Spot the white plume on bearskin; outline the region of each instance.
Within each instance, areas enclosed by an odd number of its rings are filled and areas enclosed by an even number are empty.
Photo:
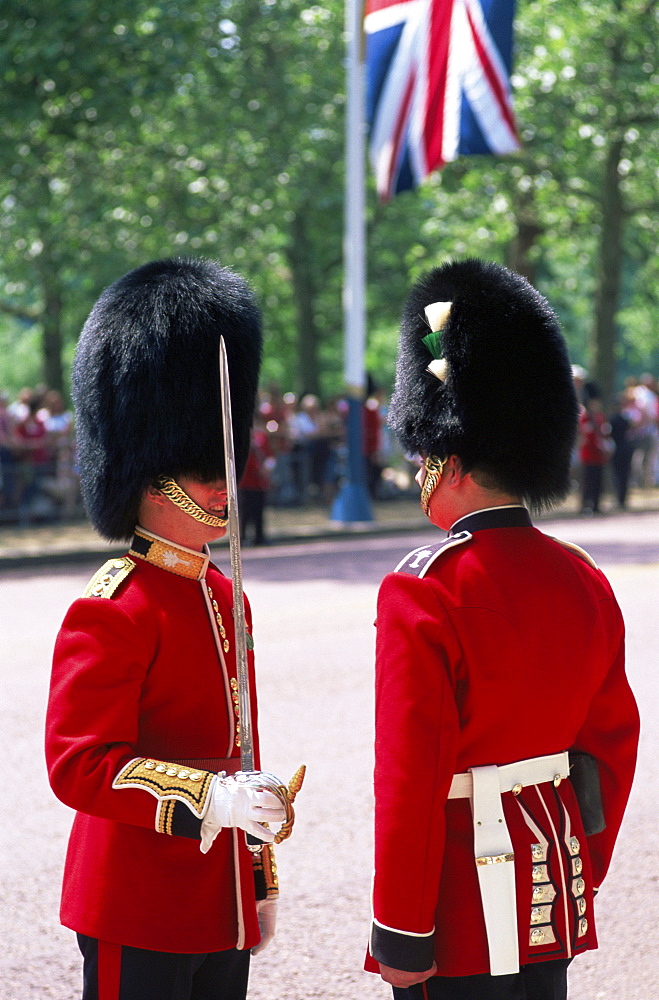
[[[521,498],[536,509],[549,507],[565,497],[570,487],[569,471],[578,411],[567,348],[556,316],[545,299],[521,276],[497,264],[472,259],[444,264],[422,277],[411,290],[402,316],[395,386],[388,421],[406,451],[445,458],[455,453],[467,472],[479,467],[501,490]],[[429,348],[430,325],[424,309],[435,303],[442,328]]]

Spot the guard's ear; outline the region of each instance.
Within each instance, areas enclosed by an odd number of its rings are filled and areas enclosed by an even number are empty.
[[[465,473],[459,457],[455,455],[450,455],[444,464],[443,475],[451,486],[457,486],[465,477],[469,473]]]
[[[164,506],[167,501],[167,499],[162,492],[156,485],[150,484],[143,493],[143,500],[154,503],[160,506]]]

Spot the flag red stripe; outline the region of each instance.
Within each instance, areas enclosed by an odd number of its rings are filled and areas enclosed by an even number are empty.
[[[412,2],[412,0],[367,0],[364,13],[365,16],[376,11],[388,8],[389,7],[398,5],[402,5],[406,3]]]
[[[488,79],[491,88],[496,97],[502,116],[505,120],[513,136],[517,135],[516,128],[507,93],[502,86],[500,79],[493,66],[486,50],[482,44],[479,33],[477,32],[469,9],[467,9],[467,15],[472,36],[480,62]]]
[[[409,110],[415,83],[415,74],[411,73],[408,81],[403,99],[400,104],[398,117],[392,139],[392,152],[389,173],[387,180],[387,190],[386,194],[387,200],[392,198],[395,179],[397,175],[397,169],[407,125],[409,121]]]
[[[453,0],[445,0],[445,2],[431,4],[428,58],[426,62],[428,69],[428,89],[426,114],[424,126],[424,140],[426,160],[426,167],[428,172],[441,168],[445,162],[443,155],[443,138],[445,95],[450,35],[450,25],[453,9]]]

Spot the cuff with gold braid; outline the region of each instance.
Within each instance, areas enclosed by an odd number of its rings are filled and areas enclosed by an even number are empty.
[[[145,790],[158,799],[158,805],[155,827],[158,832],[201,840],[201,823],[207,808],[216,773],[200,769],[193,769],[171,762],[162,761],[151,758],[135,758],[123,767],[113,781],[113,789],[136,788]]]

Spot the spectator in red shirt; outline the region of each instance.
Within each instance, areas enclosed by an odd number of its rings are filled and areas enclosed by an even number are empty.
[[[599,387],[593,382],[586,382],[583,389],[583,407],[579,418],[580,441],[579,452],[583,475],[582,486],[582,514],[590,514],[599,513],[599,506],[602,492],[603,468],[608,462],[613,449],[610,427],[603,412]]]
[[[51,471],[51,451],[49,447],[49,437],[44,421],[37,415],[42,403],[36,393],[29,402],[27,415],[16,424],[14,431],[18,451],[19,485],[19,504],[22,519],[29,517],[31,505],[41,490],[41,482]]]
[[[251,446],[245,470],[240,482],[239,495],[240,528],[241,542],[245,543],[248,527],[251,531],[255,547],[267,544],[264,529],[264,511],[273,468],[275,464],[275,457],[262,414],[256,412],[251,437]]]

